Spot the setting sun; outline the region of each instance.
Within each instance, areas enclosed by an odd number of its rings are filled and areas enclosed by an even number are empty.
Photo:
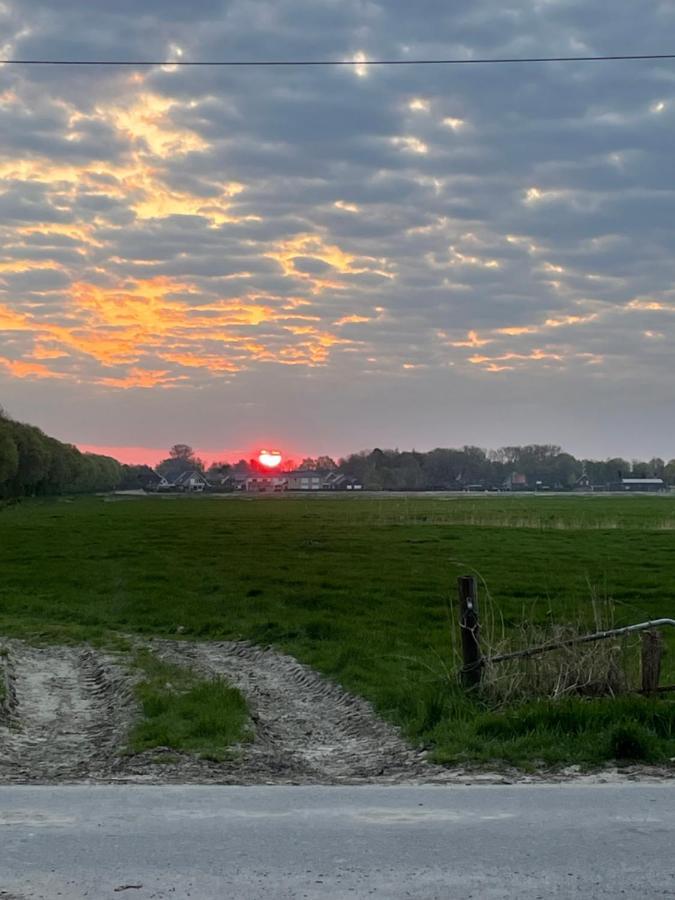
[[[277,450],[267,451],[269,450],[263,449],[259,452],[258,459],[260,464],[267,468],[275,468],[282,462],[282,454]]]

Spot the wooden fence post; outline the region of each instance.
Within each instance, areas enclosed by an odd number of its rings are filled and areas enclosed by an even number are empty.
[[[460,620],[460,630],[462,647],[463,665],[461,673],[463,685],[467,688],[474,688],[480,685],[482,675],[483,661],[480,647],[479,616],[477,597],[477,581],[475,576],[459,576],[458,581]]]
[[[642,632],[641,658],[642,692],[646,694],[652,694],[656,692],[659,685],[661,661],[663,649],[663,638],[661,632],[656,629]]]

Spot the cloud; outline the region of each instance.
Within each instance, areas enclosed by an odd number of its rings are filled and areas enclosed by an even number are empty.
[[[424,16],[411,3],[350,0],[210,0],[188,10],[184,3],[110,4],[95,11],[82,0],[12,0],[0,6],[0,27],[10,56],[191,59],[318,58],[359,60],[358,67],[259,69],[53,69],[0,67],[0,377],[4,397],[24,397],[33,378],[44,390],[96,398],[95,421],[102,396],[192,398],[196,408],[220,392],[240,409],[295,419],[297,429],[330,428],[334,396],[358,383],[358,421],[375,423],[380,410],[411,421],[400,442],[421,445],[415,431],[419,404],[444,405],[450,376],[456,410],[463,395],[478,409],[502,383],[515,394],[527,376],[547,385],[547,406],[596,391],[619,402],[629,378],[638,379],[645,397],[657,398],[670,382],[669,355],[673,348],[673,135],[675,128],[675,73],[669,62],[572,66],[381,68],[367,64],[371,59],[597,53],[654,50],[675,19],[667,4],[647,3],[639,12],[626,0],[614,4],[610,19],[590,5],[522,0],[503,8],[485,2],[426,3]],[[317,390],[317,410],[311,428],[285,394],[269,409],[273,381],[291,393]],[[146,419],[140,416],[124,442],[137,445]],[[213,443],[206,415],[197,441]]]

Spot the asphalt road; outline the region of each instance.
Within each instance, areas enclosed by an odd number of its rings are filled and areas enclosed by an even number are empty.
[[[195,900],[313,898],[481,898],[630,898],[675,897],[675,781],[664,784],[377,787],[65,786],[8,786],[0,788],[0,898],[55,898],[99,900],[166,898]]]

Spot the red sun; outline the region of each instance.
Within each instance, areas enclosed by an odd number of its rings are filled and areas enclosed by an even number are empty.
[[[282,454],[277,450],[271,450],[262,449],[258,455],[258,460],[261,465],[267,468],[275,468],[282,462]]]

